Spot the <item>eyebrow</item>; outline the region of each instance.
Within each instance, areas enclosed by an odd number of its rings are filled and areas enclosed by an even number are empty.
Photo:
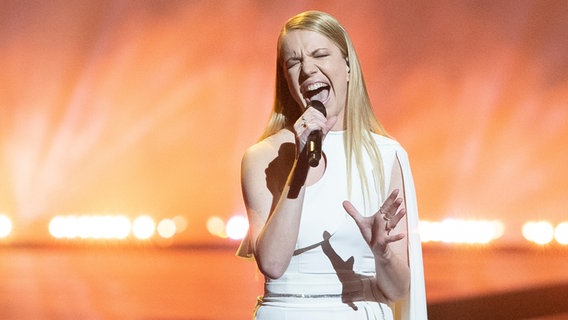
[[[302,58],[301,55],[300,55],[295,52],[291,52],[290,56],[286,58],[287,54],[288,53],[284,53],[285,61],[294,60],[294,59],[298,59],[298,60]],[[328,52],[329,50],[330,49],[325,47],[321,47],[313,50],[307,55],[312,56],[319,53],[323,51]]]

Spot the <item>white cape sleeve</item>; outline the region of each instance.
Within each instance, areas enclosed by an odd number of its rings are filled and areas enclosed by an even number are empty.
[[[253,247],[251,241],[250,234],[251,233],[247,232],[245,237],[242,240],[236,252],[236,256],[242,258],[250,260],[255,260],[253,253]]]
[[[419,232],[419,223],[416,193],[408,158],[406,151],[401,148],[397,150],[397,158],[401,165],[403,178],[403,184],[406,202],[408,233],[408,251],[410,271],[410,293],[405,299],[396,303],[393,307],[396,320],[416,320],[427,319],[427,313],[424,274],[421,243]]]

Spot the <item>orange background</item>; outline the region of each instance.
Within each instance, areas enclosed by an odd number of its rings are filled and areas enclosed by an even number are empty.
[[[507,229],[503,241],[518,242],[523,221],[547,219],[554,223],[568,219],[568,18],[568,6],[565,1],[250,1],[0,1],[0,210],[14,218],[16,238],[45,240],[48,220],[55,214],[86,213],[149,214],[157,218],[185,215],[189,228],[181,237],[185,243],[206,243],[216,240],[205,230],[205,221],[212,215],[226,218],[243,212],[239,181],[240,158],[245,149],[256,141],[269,114],[274,90],[276,37],[286,18],[306,9],[319,9],[335,15],[348,30],[359,54],[376,113],[388,131],[406,147],[411,159],[422,219],[439,220],[449,217],[504,220]]]

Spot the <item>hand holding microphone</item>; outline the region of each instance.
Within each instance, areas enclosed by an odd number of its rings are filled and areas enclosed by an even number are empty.
[[[322,150],[322,144],[323,136],[333,127],[337,120],[337,116],[333,116],[327,119],[327,113],[324,104],[320,101],[315,100],[308,103],[306,110],[302,116],[298,119],[294,125],[294,129],[299,143],[298,150],[305,153],[302,157],[306,157],[310,166],[317,167],[321,158]]]
[[[306,150],[308,158],[308,162],[311,167],[317,167],[321,158],[322,140],[322,130],[318,129],[311,132],[307,139],[306,146]],[[325,107],[322,102],[315,100],[311,101],[308,107],[312,107],[321,113],[326,117],[327,116]]]

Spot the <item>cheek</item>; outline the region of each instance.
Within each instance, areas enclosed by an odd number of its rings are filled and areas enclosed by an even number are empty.
[[[346,95],[347,93],[348,88],[349,84],[349,73],[339,72],[336,77],[337,81],[335,85],[335,89],[338,91],[336,93],[339,95]]]
[[[286,82],[290,93],[294,99],[298,102],[301,100],[300,93],[299,85],[298,81],[293,79],[298,79],[291,73],[286,71],[285,76]]]

